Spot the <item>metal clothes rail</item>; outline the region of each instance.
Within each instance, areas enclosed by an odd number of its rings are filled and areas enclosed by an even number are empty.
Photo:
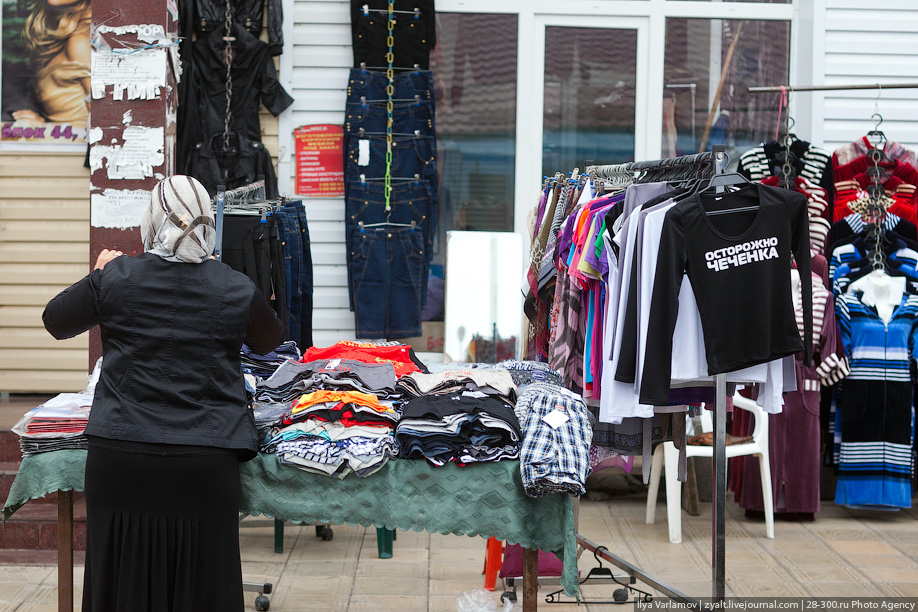
[[[747,93],[795,92],[810,91],[828,91],[881,89],[909,89],[913,88],[918,89],[918,83],[877,83],[873,84],[826,85],[790,86],[777,86],[747,87]]]

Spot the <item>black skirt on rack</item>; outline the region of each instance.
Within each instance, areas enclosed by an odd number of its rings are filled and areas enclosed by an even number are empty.
[[[85,476],[85,491],[87,511],[87,540],[82,612],[240,612],[244,609],[239,542],[238,519],[240,488],[238,454],[231,450],[208,447],[136,443],[90,437]]]

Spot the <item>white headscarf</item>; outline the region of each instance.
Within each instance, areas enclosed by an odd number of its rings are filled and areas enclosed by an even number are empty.
[[[201,263],[213,254],[216,239],[214,216],[208,192],[198,180],[190,176],[176,175],[161,181],[151,193],[150,206],[143,218],[140,228],[145,252],[149,252],[169,261],[189,263]]]

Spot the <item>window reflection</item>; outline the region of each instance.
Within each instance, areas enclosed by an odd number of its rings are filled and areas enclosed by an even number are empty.
[[[438,43],[431,56],[431,68],[435,77],[436,100],[436,128],[440,177],[440,199],[439,244],[443,245],[447,230],[512,231],[516,133],[517,15],[454,14],[438,12]],[[442,245],[434,255],[435,263],[443,261]]]
[[[779,21],[685,19],[667,18],[665,58],[664,105],[662,150],[666,157],[709,150],[713,144],[725,144],[733,166],[742,152],[772,137],[778,120],[779,94],[749,94],[746,87],[755,86],[778,85],[788,82],[790,38],[790,23]]]
[[[551,175],[560,170],[569,171],[589,160],[600,164],[623,162],[633,158],[634,142],[637,30],[629,29],[547,27],[546,37],[543,133],[543,175]]]

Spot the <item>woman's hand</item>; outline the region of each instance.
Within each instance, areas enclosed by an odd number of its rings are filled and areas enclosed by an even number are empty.
[[[119,250],[113,250],[103,249],[100,253],[95,263],[94,270],[99,269],[103,269],[109,262],[118,257],[123,255],[123,252]]]

